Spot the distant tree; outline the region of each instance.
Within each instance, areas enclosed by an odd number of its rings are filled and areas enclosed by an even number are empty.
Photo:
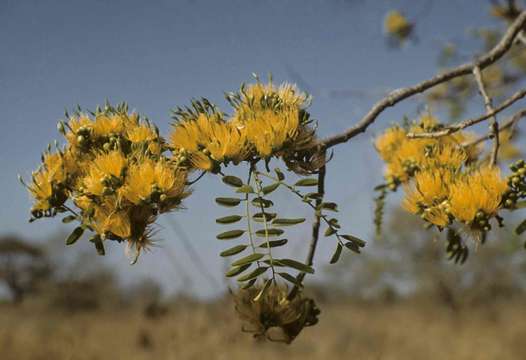
[[[51,268],[42,249],[23,240],[15,236],[5,236],[0,239],[0,281],[6,285],[10,292],[14,303],[17,304],[24,300],[25,295],[36,290],[39,283],[49,277],[51,273]]]

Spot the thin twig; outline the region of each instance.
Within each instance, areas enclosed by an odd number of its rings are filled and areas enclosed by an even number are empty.
[[[496,46],[487,53],[480,57],[478,61],[464,64],[412,86],[391,91],[386,97],[376,103],[362,119],[355,125],[342,133],[323,139],[315,145],[321,150],[329,148],[338,144],[346,142],[350,139],[366,130],[384,110],[395,105],[403,100],[432,88],[435,86],[461,76],[468,75],[472,72],[476,65],[483,69],[494,63],[507,53],[513,44],[516,37],[526,24],[526,11],[523,11],[510,26]]]
[[[200,175],[195,179],[191,181],[186,182],[187,187],[188,186],[192,185],[201,179],[207,172],[208,171],[202,171]]]
[[[479,117],[469,119],[441,129],[437,131],[432,132],[414,133],[408,133],[407,136],[409,138],[436,138],[446,136],[461,130],[479,123],[490,118],[514,104],[517,101],[525,97],[526,95],[526,89],[522,89],[517,92],[509,98],[501,103],[501,104],[491,112]]]
[[[494,113],[491,117],[492,122],[490,126],[493,139],[493,148],[491,153],[490,162],[490,166],[496,165],[497,161],[499,145],[499,126],[497,118],[493,106],[491,97],[488,94],[484,82],[481,71],[479,66],[474,66],[473,72],[478,88],[479,92],[483,99],[485,108],[487,114]]]
[[[522,109],[510,117],[509,117],[507,121],[503,122],[499,127],[499,132],[505,130],[509,128],[513,128],[522,118],[526,117],[526,109]],[[486,134],[461,145],[464,147],[470,147],[475,146],[485,141],[494,138],[491,131]]]
[[[319,238],[321,214],[321,206],[325,192],[325,181],[326,169],[325,165],[319,169],[318,176],[318,182],[317,191],[319,195],[317,196],[315,201],[316,207],[314,219],[312,226],[312,236],[311,241],[309,247],[309,251],[305,262],[307,266],[312,266]],[[289,299],[292,299],[296,295],[299,290],[299,286],[295,285],[289,294]],[[297,276],[297,283],[301,285],[306,274],[305,272],[300,272]]]

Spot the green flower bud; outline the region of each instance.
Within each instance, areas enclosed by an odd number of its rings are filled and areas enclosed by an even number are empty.
[[[65,135],[66,132],[65,131],[64,123],[61,121],[57,123],[57,129],[61,134]]]

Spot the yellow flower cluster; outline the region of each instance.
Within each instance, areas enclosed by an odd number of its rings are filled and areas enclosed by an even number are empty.
[[[437,130],[443,127],[436,118],[430,115],[424,115],[415,123],[405,128],[398,126],[389,128],[375,140],[375,146],[380,156],[386,164],[385,176],[389,187],[394,190],[401,184],[407,183],[416,172],[427,168],[442,167],[458,169],[464,164],[474,161],[480,153],[480,147],[476,145],[463,148],[462,144],[468,143],[473,137],[470,133],[459,132],[439,138],[426,138],[408,139],[406,134],[427,132]]]
[[[195,117],[185,119],[176,124],[171,135],[170,141],[176,161],[183,163],[188,161],[190,166],[199,169],[207,171],[214,171],[218,170],[219,164],[230,161],[237,163],[247,158],[249,152],[246,134],[231,123],[225,121],[220,113],[214,111],[210,113],[206,112],[195,113]]]
[[[27,187],[34,200],[31,218],[50,217],[67,212],[72,213],[64,220],[80,222],[79,230],[67,242],[73,242],[87,229],[96,234],[91,240],[102,254],[102,240],[128,241],[137,254],[150,242],[151,227],[159,214],[176,209],[187,194],[187,176],[194,168],[218,174],[222,165],[247,161],[268,160],[272,157],[282,157],[287,164],[302,164],[300,160],[313,155],[304,153],[305,144],[314,140],[314,130],[309,128],[309,115],[305,110],[310,99],[290,84],[275,85],[271,82],[261,83],[258,78],[256,83],[241,87],[239,92],[227,94],[227,99],[234,109],[230,118],[205,99],[192,101],[192,107],[178,108],[174,113],[175,122],[167,144],[155,126],[135,113],[130,113],[126,104],[115,107],[108,105],[93,112],[78,111],[57,125],[66,140],[65,147],[43,153],[41,166],[33,174],[31,183]]]
[[[58,153],[45,152],[42,157],[42,164],[39,169],[32,174],[32,181],[28,188],[35,201],[32,211],[33,217],[40,217],[44,215],[50,216],[55,213],[53,209],[62,205],[67,198],[66,185],[67,180],[68,168],[72,168],[76,165],[70,159],[70,153],[56,152]]]
[[[116,108],[109,106],[98,110],[90,115],[79,112],[59,124],[59,131],[65,136],[67,143],[65,147],[54,152],[44,153],[42,166],[34,173],[32,183],[27,187],[35,200],[32,210],[33,217],[51,216],[68,211],[74,213],[82,228],[92,230],[96,235],[96,241],[107,240],[128,241],[136,256],[150,241],[151,225],[155,222],[157,215],[177,208],[188,193],[186,189],[187,170],[178,166],[169,158],[163,154],[166,145],[155,127],[134,113],[128,113],[127,107],[123,104]],[[77,211],[68,206],[68,199],[76,206]]]
[[[387,166],[386,175],[387,184],[393,191],[402,183],[406,194],[402,206],[408,211],[419,216],[429,223],[442,229],[456,222],[463,225],[468,229],[478,234],[489,231],[491,227],[488,220],[498,216],[498,212],[502,207],[503,198],[508,189],[507,181],[501,177],[499,168],[476,162],[481,150],[476,146],[462,146],[472,140],[472,135],[460,132],[447,136],[436,138],[423,138],[411,139],[407,138],[407,132],[418,133],[438,130],[443,126],[433,117],[425,114],[417,124],[410,125],[407,129],[397,126],[388,129],[376,139],[375,146]]]
[[[487,232],[492,228],[488,221],[497,215],[502,206],[502,199],[508,188],[505,179],[501,178],[500,171],[497,167],[483,166],[479,168],[471,168],[464,172],[460,172],[445,168],[431,168],[418,172],[411,183],[405,186],[406,197],[403,202],[403,207],[411,213],[419,215],[426,221],[442,229],[456,221],[460,224],[466,225],[468,229],[480,232]]]
[[[403,14],[396,10],[390,10],[386,15],[384,21],[384,29],[385,33],[391,36],[394,36],[402,40],[409,36],[412,30],[413,26],[409,21]]]
[[[176,121],[170,139],[170,144],[176,161],[180,163],[188,163],[191,167],[214,172],[219,169],[220,164],[232,162],[236,164],[242,161],[259,158],[267,159],[273,156],[280,156],[289,151],[293,150],[298,140],[305,141],[304,133],[307,133],[308,115],[304,109],[308,104],[308,97],[289,84],[283,84],[277,87],[270,82],[265,84],[258,81],[254,84],[242,87],[238,93],[229,94],[227,99],[234,108],[234,113],[229,119],[206,100],[200,102],[194,101],[192,108],[178,109],[175,114]]]

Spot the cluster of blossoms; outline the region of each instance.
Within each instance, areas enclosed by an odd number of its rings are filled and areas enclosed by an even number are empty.
[[[411,34],[415,25],[406,18],[400,11],[396,10],[390,10],[386,15],[384,19],[384,31],[386,35],[396,40],[403,41],[408,38]]]
[[[397,126],[388,129],[375,140],[376,149],[386,164],[386,186],[394,191],[401,183],[406,194],[402,204],[406,210],[421,217],[425,221],[441,230],[455,224],[459,225],[476,239],[491,229],[490,219],[496,218],[500,225],[501,219],[497,212],[505,206],[505,198],[509,192],[508,181],[501,177],[499,168],[489,165],[486,159],[479,160],[482,151],[478,145],[469,145],[473,137],[470,133],[457,132],[447,136],[435,138],[421,138],[411,139],[406,136],[410,133],[432,132],[441,129],[442,125],[432,116],[424,115],[417,124],[409,125],[405,128]]]
[[[169,144],[177,163],[206,171],[218,172],[221,165],[226,165],[231,162],[237,164],[243,161],[268,160],[273,156],[282,157],[286,162],[292,160],[300,149],[312,141],[314,137],[314,131],[307,126],[312,122],[305,110],[310,100],[305,94],[298,91],[294,86],[287,84],[276,87],[271,83],[265,84],[258,82],[248,86],[242,86],[239,92],[227,94],[227,99],[234,109],[233,114],[229,118],[206,100],[193,102],[192,108],[179,108],[174,113],[174,122]]]
[[[396,190],[400,184],[406,184],[418,172],[424,169],[437,167],[457,169],[476,160],[480,154],[481,148],[476,145],[464,147],[459,145],[467,143],[474,138],[472,134],[459,131],[450,135],[438,138],[424,138],[408,139],[406,134],[411,133],[417,134],[439,130],[443,127],[434,116],[424,114],[417,123],[401,126],[396,125],[388,129],[375,140],[375,148],[386,164],[385,178],[388,186],[391,190]]]
[[[25,184],[34,200],[31,220],[65,214],[63,222],[78,221],[78,225],[66,240],[66,244],[74,244],[88,229],[92,234],[91,240],[100,255],[105,253],[104,241],[126,242],[133,263],[152,241],[153,228],[159,215],[179,208],[183,199],[190,194],[188,187],[195,182],[187,180],[193,171],[212,174],[221,174],[224,183],[234,188],[242,197],[216,198],[216,204],[232,208],[245,201],[246,215],[231,215],[217,219],[216,223],[229,225],[246,218],[248,228],[225,231],[215,236],[220,240],[231,240],[247,234],[250,243],[234,246],[219,253],[222,257],[235,256],[247,249],[253,251],[233,261],[226,277],[236,276],[242,290],[238,297],[238,311],[257,335],[275,339],[269,332],[271,328],[281,333],[275,340],[290,343],[305,326],[315,325],[319,311],[313,301],[300,293],[301,281],[283,270],[278,273],[281,278],[294,284],[297,291],[289,293],[287,287],[276,281],[275,266],[312,273],[312,267],[295,260],[272,258],[271,248],[285,245],[288,239],[268,240],[285,232],[280,227],[303,223],[304,218],[278,218],[276,212],[265,212],[274,203],[264,197],[281,186],[290,189],[312,207],[318,202],[320,214],[323,204],[336,212],[336,205],[319,201],[302,194],[295,186],[316,186],[319,182],[314,178],[300,180],[294,185],[284,184],[285,175],[276,167],[276,178],[258,171],[257,162],[263,161],[268,173],[271,158],[282,159],[288,168],[300,175],[312,174],[325,164],[325,156],[313,146],[316,141],[314,128],[307,110],[310,98],[291,84],[274,85],[271,81],[265,84],[257,80],[255,84],[241,87],[239,91],[227,94],[227,99],[233,109],[232,115],[228,116],[207,100],[193,101],[190,107],[176,108],[172,130],[165,142],[156,127],[136,113],[129,112],[126,103],[113,108],[108,104],[92,113],[79,110],[58,124],[58,129],[65,139],[65,145],[45,152],[40,166],[32,175],[32,182]],[[225,166],[248,162],[249,175],[247,185],[239,178],[222,174]],[[357,239],[341,234],[355,252]],[[331,218],[331,235],[336,234],[337,219]],[[272,183],[264,187],[262,175]],[[272,278],[263,277],[271,268]],[[250,206],[257,210],[251,215]]]
[[[81,234],[84,229],[90,229],[95,235],[91,240],[100,252],[104,252],[102,244],[104,240],[128,241],[129,247],[133,250],[136,258],[142,248],[146,247],[150,242],[151,226],[159,214],[176,209],[189,193],[186,187],[187,169],[180,167],[164,154],[166,147],[156,128],[147,121],[142,119],[136,113],[129,113],[125,105],[114,108],[109,105],[90,114],[78,112],[59,124],[59,131],[65,136],[67,143],[63,148],[43,153],[41,168],[33,173],[28,189],[35,200],[32,210],[33,219],[71,211],[70,220],[78,220],[81,224],[76,234]],[[77,209],[73,211],[69,200]]]
[[[79,110],[72,116],[66,114],[67,119],[59,123],[58,128],[67,141],[65,147],[43,153],[41,166],[32,175],[32,182],[26,186],[34,200],[32,220],[69,212],[64,221],[78,220],[81,224],[68,239],[69,244],[75,242],[87,228],[95,234],[91,240],[100,252],[104,253],[103,240],[127,241],[134,258],[151,242],[152,227],[158,215],[178,208],[185,197],[189,195],[187,176],[195,169],[218,174],[222,166],[243,161],[255,162],[262,159],[268,162],[272,156],[280,157],[291,164],[299,158],[302,147],[314,140],[314,131],[308,127],[311,122],[305,109],[308,105],[308,97],[289,84],[278,86],[258,82],[241,88],[240,92],[229,94],[227,98],[235,110],[230,119],[205,99],[192,102],[192,107],[179,108],[174,113],[175,122],[168,141],[163,140],[155,126],[135,113],[130,113],[126,104],[115,107],[108,105],[93,112],[84,113]]]

